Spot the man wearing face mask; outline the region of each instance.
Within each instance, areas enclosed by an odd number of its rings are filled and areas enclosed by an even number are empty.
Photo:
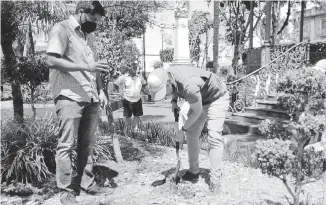
[[[49,35],[47,54],[47,58],[50,69],[50,81],[52,88],[56,107],[56,111],[59,121],[59,137],[56,156],[56,177],[57,185],[61,192],[60,200],[62,204],[74,205],[78,203],[75,196],[79,194],[81,189],[90,194],[105,193],[112,193],[112,190],[97,185],[94,180],[94,174],[92,173],[93,163],[93,147],[96,143],[95,132],[97,125],[100,105],[104,107],[108,104],[108,100],[103,91],[103,86],[99,77],[101,71],[105,71],[109,69],[107,62],[103,61],[97,61],[92,39],[90,34],[96,29],[97,22],[105,15],[105,11],[101,4],[97,1],[79,2],[76,7],[76,14],[61,22],[54,25]],[[75,142],[77,142],[77,176],[73,177],[72,159]]]

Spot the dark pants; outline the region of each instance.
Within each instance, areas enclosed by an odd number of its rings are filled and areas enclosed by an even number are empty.
[[[123,116],[126,117],[131,117],[132,115],[137,116],[141,116],[143,115],[142,100],[140,99],[136,102],[131,102],[125,99],[123,99],[123,109],[124,107]]]
[[[98,124],[99,103],[76,102],[64,96],[60,96],[55,99],[56,111],[59,121],[59,135],[60,137],[58,143],[56,157],[56,179],[58,188],[64,190],[72,192],[80,189],[80,187],[86,190],[95,185],[94,176],[92,172],[93,166],[93,147],[96,142],[95,132]],[[73,184],[72,167],[72,152],[75,146],[77,141],[77,177],[75,182]]]

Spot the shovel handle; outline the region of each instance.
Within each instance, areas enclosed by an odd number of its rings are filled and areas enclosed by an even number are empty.
[[[176,121],[176,124],[179,120],[179,111],[176,107],[174,110],[175,123]],[[176,151],[178,156],[178,150],[179,152],[180,145],[178,141],[176,141]]]
[[[178,122],[179,118],[179,111],[176,107],[174,110],[174,114],[175,122]]]

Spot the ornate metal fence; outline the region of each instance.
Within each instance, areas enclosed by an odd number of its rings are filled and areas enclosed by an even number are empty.
[[[262,100],[267,99],[269,95],[275,95],[277,82],[279,77],[283,75],[287,70],[296,69],[300,67],[305,63],[308,58],[307,52],[309,47],[309,43],[300,43],[295,45],[279,46],[270,49],[270,63],[266,64],[266,65],[235,81],[228,83],[228,91],[232,94],[233,102],[233,107],[236,112],[243,111],[245,107],[254,106],[257,100]]]

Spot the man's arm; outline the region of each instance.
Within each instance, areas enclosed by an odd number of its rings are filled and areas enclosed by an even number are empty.
[[[187,99],[188,103],[189,101],[190,107],[188,115],[188,119],[183,126],[184,131],[185,130],[189,129],[198,118],[201,114],[203,109],[202,104],[202,99],[200,94],[200,92],[198,96],[198,94],[194,95],[197,96],[190,100]]]
[[[82,71],[89,71],[89,65],[87,64],[78,63],[71,62],[63,58],[62,57],[55,53],[47,53],[47,61],[49,68],[53,69],[57,69],[63,72],[67,72]]]
[[[66,32],[66,28],[60,24],[56,24],[52,29],[49,35],[49,38],[47,52],[47,61],[49,68],[53,69],[57,69],[63,72],[86,71],[94,72],[103,71],[107,72],[108,68],[107,62],[106,64],[103,60],[103,62],[97,62],[89,64],[83,63],[75,63],[63,58],[65,52],[69,43],[69,40]]]
[[[185,85],[185,90],[187,94],[186,99],[186,101],[190,104],[190,108],[188,114],[188,119],[183,126],[184,131],[185,130],[189,129],[198,118],[201,114],[203,109],[202,104],[202,97],[200,91],[200,87],[201,79],[197,78],[193,78],[187,81],[189,82]]]

